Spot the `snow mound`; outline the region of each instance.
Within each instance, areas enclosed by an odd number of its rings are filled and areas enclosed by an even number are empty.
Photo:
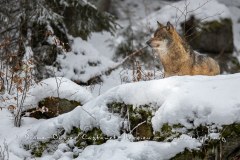
[[[105,143],[106,144],[98,145],[93,145],[86,148],[85,149],[80,155],[77,159],[82,160],[91,160],[95,159],[102,160],[156,160],[156,159],[160,160],[169,159],[173,157],[178,153],[183,152],[185,148],[187,148],[191,149],[199,147],[201,145],[197,140],[186,135],[183,135],[177,139],[175,139],[171,142],[150,142],[146,141],[138,142],[130,142],[124,141],[122,142],[110,140]]]
[[[110,113],[107,103],[121,102],[127,104],[131,104],[137,107],[141,105],[149,105],[154,108],[155,108],[156,112],[152,119],[152,126],[155,131],[160,131],[161,127],[166,123],[170,125],[176,124],[180,124],[188,129],[197,127],[201,124],[206,125],[214,125],[218,126],[232,124],[236,122],[240,122],[240,89],[240,74],[234,74],[232,75],[206,76],[177,76],[163,79],[144,82],[131,83],[118,86],[112,89],[72,111],[55,118],[45,121],[40,125],[28,131],[27,136],[23,137],[21,141],[24,144],[32,142],[40,137],[40,140],[46,140],[54,134],[57,134],[59,130],[64,129],[68,132],[71,131],[72,127],[77,127],[84,131],[88,131],[95,127],[100,128],[103,133],[108,136],[120,136],[120,127],[123,121],[123,119],[117,114]],[[102,148],[103,147],[109,147],[109,144],[104,144],[98,147],[94,146],[90,146],[90,151],[83,152],[85,156],[94,151],[99,151],[98,155],[108,151]],[[109,151],[121,150],[123,144],[116,142],[108,142],[115,144],[116,147]],[[126,156],[132,155],[134,157],[134,152],[129,151],[123,155]],[[140,142],[143,147],[149,142]],[[125,147],[127,148],[132,145],[137,145],[128,143]],[[152,141],[148,143],[152,146]]]
[[[227,18],[231,18],[231,16],[230,12],[227,7],[223,4],[220,3],[216,0],[185,0],[187,1],[182,1],[174,3],[170,4],[172,5],[167,5],[158,11],[151,14],[140,22],[144,24],[146,24],[145,23],[152,28],[156,28],[157,26],[157,21],[161,22],[161,23],[165,24],[169,21],[176,26],[176,27],[179,31],[181,28],[180,24],[185,21],[185,17],[188,21],[189,17],[193,16],[197,19],[201,20],[202,22],[206,22],[215,20],[219,20]]]
[[[80,38],[74,38],[73,41],[72,47],[72,51],[62,55],[58,55],[57,61],[58,61],[61,67],[60,71],[58,71],[56,75],[66,77],[70,79],[75,81],[86,82],[93,77],[104,71],[105,71],[110,67],[114,65],[115,65],[115,63],[106,57],[102,56],[91,44],[86,41],[85,41]]]
[[[108,110],[107,104],[114,102],[122,102],[126,104],[131,104],[137,107],[141,105],[145,105],[147,104],[157,109],[156,113],[152,120],[152,124],[155,131],[158,131],[164,123],[175,124],[180,124],[188,128],[193,128],[198,126],[201,124],[216,124],[220,125],[231,124],[235,122],[240,122],[240,99],[238,95],[240,94],[240,86],[239,82],[240,78],[240,74],[235,74],[231,75],[222,75],[213,77],[203,76],[191,76],[173,77],[157,80],[144,82],[132,83],[121,85],[110,90],[71,112],[56,119],[64,129],[68,130],[75,126],[79,127],[83,130],[90,129],[94,127],[99,126],[103,133],[109,136],[119,135],[119,127],[123,119],[114,114],[111,114]]]
[[[82,103],[80,104],[84,104],[93,98],[90,92],[86,89],[82,87],[68,79],[63,77],[55,77],[53,78],[49,78],[42,81],[32,87],[29,92],[24,104],[24,109],[28,109],[32,107],[36,107],[39,101],[43,100],[44,98],[51,97],[58,97],[64,99],[72,100],[77,101]]]

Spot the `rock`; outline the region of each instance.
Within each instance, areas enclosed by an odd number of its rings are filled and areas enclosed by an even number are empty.
[[[55,97],[48,97],[39,102],[38,108],[30,109],[25,111],[24,114],[30,117],[33,117],[37,119],[47,119],[55,117],[61,114],[69,112],[78,106],[81,105],[80,103],[76,101],[72,101],[65,99],[63,99]]]
[[[234,48],[233,39],[232,20],[226,18],[219,21],[217,20],[205,22],[201,22],[193,16],[191,16],[186,22],[181,24],[182,30],[186,33],[185,35],[186,39],[193,48],[193,49],[197,50],[202,53],[212,53],[219,54],[223,52],[226,53],[232,53]]]
[[[148,105],[141,106],[135,107],[134,106],[129,104],[120,103],[116,102],[118,103],[112,103],[108,104],[109,111],[112,113],[119,114],[123,119],[127,117],[129,117],[126,119],[129,119],[129,122],[126,121],[125,124],[123,122],[121,130],[122,133],[126,132],[127,133],[131,132],[132,135],[139,141],[147,139],[149,140],[153,140],[154,138],[153,130],[151,122],[151,120],[155,112],[155,110],[151,107]],[[129,127],[128,127],[125,125],[129,125]]]
[[[193,160],[191,159],[199,160],[203,159],[207,160],[218,159],[239,159],[240,157],[240,124],[233,124],[229,125],[223,126],[223,129],[221,131],[221,138],[219,139],[214,139],[206,141],[205,142],[200,149],[201,150],[194,150],[190,151],[186,149],[184,152],[178,154],[173,158],[171,159],[176,160]]]
[[[151,123],[151,119],[155,112],[155,110],[148,105],[146,105],[135,107],[130,104],[119,103],[117,102],[108,104],[109,112],[115,114],[119,114],[123,118],[129,119],[132,134],[135,138],[136,141],[148,140],[161,142],[172,141],[173,139],[178,137],[182,134],[186,134],[194,138],[199,139],[203,139],[203,143],[202,147],[198,150],[191,150],[186,149],[184,152],[180,153],[171,159],[182,160],[188,160],[194,159],[198,160],[205,159],[235,159],[240,158],[240,124],[233,124],[222,126],[222,128],[214,130],[219,134],[219,138],[209,138],[210,129],[208,125],[201,125],[196,128],[186,130],[186,132],[182,133],[184,127],[180,124],[171,124],[173,125],[165,124],[163,125],[160,132],[153,133],[153,131]],[[122,127],[122,131],[127,131],[126,127]],[[129,114],[129,118],[125,117]],[[145,121],[147,123],[141,123]]]
[[[205,160],[220,159],[236,159],[240,158],[240,124],[235,123],[228,125],[222,126],[222,128],[218,128],[213,129],[208,125],[203,124],[195,128],[191,128],[187,129],[180,124],[165,124],[161,127],[161,131],[153,134],[153,129],[151,123],[152,118],[155,113],[155,109],[149,105],[144,105],[135,107],[131,104],[127,104],[120,102],[112,102],[107,105],[109,111],[113,114],[118,114],[122,118],[129,121],[129,123],[123,123],[123,126],[121,128],[121,134],[126,133],[130,133],[134,136],[133,140],[137,141],[141,141],[148,140],[162,142],[171,142],[174,138],[178,138],[182,134],[187,134],[187,135],[200,140],[203,139],[203,145],[198,149],[194,150],[190,150],[186,149],[171,159],[176,160],[191,160],[193,159],[198,160],[207,159]],[[117,139],[120,137],[109,137],[104,134],[99,127],[93,128],[89,128],[89,130],[84,131],[77,127],[73,127],[70,132],[66,132],[63,130],[59,135],[59,139],[54,140],[56,141],[50,140],[47,142],[40,142],[35,145],[30,145],[30,148],[26,148],[26,150],[31,150],[33,155],[37,157],[42,155],[42,153],[46,152],[48,148],[54,148],[50,152],[54,151],[57,147],[55,147],[59,144],[58,149],[61,143],[66,143],[66,147],[72,152],[76,148],[81,150],[91,145],[100,145],[106,143],[107,140],[112,139]],[[45,105],[48,106],[54,105],[60,101],[62,106],[66,103],[70,103],[56,98],[47,98],[38,105],[41,106]],[[219,133],[219,138],[209,138],[209,133],[213,131]],[[126,124],[130,124],[128,129]],[[64,135],[63,140],[60,136]],[[69,140],[73,140],[70,144]],[[78,157],[77,153],[74,157]]]
[[[222,54],[224,55],[220,55],[219,59],[218,57],[217,59],[221,69],[222,74],[223,73],[231,73],[231,74],[240,72],[240,64],[237,58],[238,57],[233,56],[235,55],[229,54]]]

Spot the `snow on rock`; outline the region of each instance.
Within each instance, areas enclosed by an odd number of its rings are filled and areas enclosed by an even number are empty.
[[[92,45],[86,41],[85,41],[80,38],[75,38],[73,41],[72,47],[72,51],[67,53],[63,55],[58,55],[57,61],[58,61],[61,67],[61,70],[56,74],[59,76],[63,76],[69,78],[69,79],[84,82],[86,82],[93,77],[103,71],[105,71],[110,67],[114,65],[115,65],[115,63],[106,57],[103,56]]]
[[[100,128],[105,135],[112,136],[120,136],[120,132],[119,130],[123,120],[119,115],[110,113],[108,109],[107,104],[114,102],[123,102],[126,104],[132,104],[137,107],[140,105],[145,105],[147,104],[153,107],[157,110],[152,119],[152,126],[155,131],[159,131],[162,125],[166,123],[170,124],[180,124],[188,128],[195,128],[201,124],[212,124],[220,126],[234,123],[235,122],[240,122],[240,89],[240,74],[235,74],[231,75],[207,76],[178,76],[157,80],[125,84],[114,88],[81,106],[76,108],[72,111],[52,119],[46,120],[40,125],[28,131],[28,140],[26,137],[22,137],[22,144],[30,143],[38,137],[43,138],[50,137],[54,134],[58,133],[59,130],[64,129],[68,132],[72,129],[73,126],[79,127],[83,131],[88,131],[95,127]],[[124,148],[134,148],[130,145],[146,146],[144,145],[158,145],[157,142],[144,142],[133,144],[129,142],[127,145],[119,142],[109,142],[98,147],[94,146],[90,146],[83,155],[86,156],[94,151],[99,151],[98,155],[108,151],[103,148],[111,147],[110,143],[113,143],[116,147],[109,151],[115,152],[119,151],[123,152]],[[125,157],[131,155],[137,159],[134,151],[130,151],[124,154]]]
[[[36,107],[39,101],[43,100],[44,98],[51,97],[58,97],[64,99],[72,100],[77,101],[82,103],[80,104],[84,104],[93,98],[90,92],[86,89],[82,87],[68,79],[63,77],[52,77],[54,78],[49,78],[42,81],[32,87],[29,92],[24,104],[24,109],[28,109],[32,107]]]
[[[235,122],[240,122],[240,100],[239,96],[240,92],[239,87],[240,74],[234,74],[232,75],[223,75],[211,77],[207,76],[190,76],[174,77],[151,81],[125,84],[114,88],[99,96],[95,99],[87,103],[81,108],[76,109],[64,117],[70,116],[73,118],[60,118],[64,128],[65,128],[75,124],[70,122],[80,122],[76,126],[80,126],[81,130],[85,128],[82,126],[95,127],[90,124],[98,124],[105,134],[110,136],[119,134],[118,131],[118,122],[120,125],[121,118],[108,112],[107,104],[114,102],[122,102],[136,106],[148,104],[158,109],[152,120],[153,126],[155,130],[159,130],[162,124],[166,123],[175,124],[181,123],[183,125],[187,127],[197,127],[201,124],[217,124],[222,125],[227,124],[231,124]],[[194,120],[193,126],[187,120],[189,119]],[[111,133],[107,131],[106,127],[110,127]]]
[[[186,21],[190,16],[194,15],[196,19],[198,19],[204,22],[216,20],[220,20],[226,18],[230,18],[231,16],[230,12],[226,6],[224,4],[220,3],[216,0],[185,0],[187,1],[182,1],[174,3],[170,4],[172,5],[167,5],[158,11],[151,14],[140,22],[141,23],[145,24],[146,22],[151,28],[155,28],[157,27],[157,23],[156,22],[158,21],[164,24],[164,25],[169,21],[176,26],[177,29],[180,30],[180,23],[184,22],[186,17]],[[186,7],[187,5],[187,10],[185,9]]]
[[[155,142],[151,141],[133,142],[125,142],[110,140],[105,143],[106,144],[99,145],[95,145],[89,146],[81,153],[77,159],[82,160],[91,160],[95,159],[102,160],[156,160],[156,159],[160,160],[169,159],[173,157],[178,153],[183,152],[185,148],[193,149],[194,148],[195,149],[201,145],[197,140],[186,135],[182,135],[182,136],[176,139],[175,139],[171,142]]]

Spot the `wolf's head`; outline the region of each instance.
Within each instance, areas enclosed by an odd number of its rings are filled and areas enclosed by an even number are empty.
[[[158,28],[155,32],[153,37],[148,41],[146,43],[155,50],[161,53],[166,53],[168,50],[171,44],[174,40],[175,34],[176,32],[173,26],[170,22],[167,22],[167,25],[165,26],[158,22]]]

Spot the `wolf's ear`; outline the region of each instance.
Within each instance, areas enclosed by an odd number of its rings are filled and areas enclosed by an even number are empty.
[[[157,23],[159,27],[160,28],[164,27],[164,25],[157,21]]]
[[[171,31],[175,28],[174,27],[168,20],[167,25],[166,29],[169,31]]]

